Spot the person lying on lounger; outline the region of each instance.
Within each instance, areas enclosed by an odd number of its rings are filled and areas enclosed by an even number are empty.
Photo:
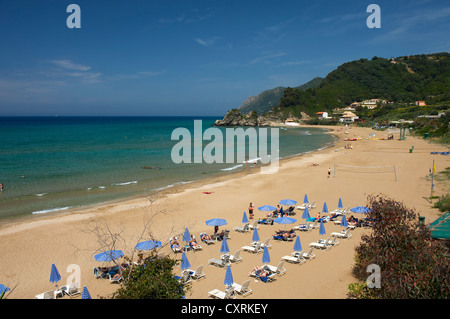
[[[203,241],[208,240],[212,240],[212,238],[208,235],[206,233],[202,233],[201,236],[201,240]]]
[[[262,279],[262,278],[266,278],[269,274],[268,272],[258,266],[257,266],[253,268],[253,269],[249,274],[249,275],[253,275],[253,274]]]
[[[189,243],[191,247],[196,248],[200,247],[195,238],[195,236],[191,235],[191,239]]]
[[[177,240],[177,237],[174,237],[170,242],[171,247],[174,248],[180,248],[180,246]]]

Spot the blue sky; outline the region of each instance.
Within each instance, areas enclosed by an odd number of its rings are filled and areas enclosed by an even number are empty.
[[[298,86],[317,76],[323,77],[343,63],[361,58],[386,57],[450,51],[450,2],[441,0],[393,1],[362,0],[320,1],[287,0],[270,1],[258,0],[158,1],[146,0],[114,1],[50,0],[30,1],[0,0],[0,116],[19,115],[204,115],[223,116],[229,109],[239,107],[247,97],[278,86]],[[373,3],[381,7],[381,29],[371,29],[366,26],[367,6]],[[68,4],[78,4],[81,10],[81,29],[69,29],[66,24]]]

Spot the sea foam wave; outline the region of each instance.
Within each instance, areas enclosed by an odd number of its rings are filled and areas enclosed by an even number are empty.
[[[68,207],[64,207],[58,208],[48,209],[37,211],[32,212],[32,214],[43,214],[51,212],[59,211],[64,210],[66,210],[72,207],[68,206]]]

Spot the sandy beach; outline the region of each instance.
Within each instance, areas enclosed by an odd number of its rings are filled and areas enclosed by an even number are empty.
[[[150,231],[154,239],[162,241],[164,252],[180,260],[181,254],[173,254],[168,244],[169,237],[183,234],[185,227],[199,239],[202,231],[213,233],[212,227],[206,226],[205,221],[212,218],[225,218],[229,224],[220,228],[231,229],[228,244],[232,253],[251,242],[252,232],[242,233],[232,231],[233,227],[242,225],[242,216],[252,201],[256,207],[267,205],[276,206],[281,199],[293,199],[301,203],[305,194],[316,203],[316,208],[310,211],[311,217],[321,210],[325,201],[330,211],[336,208],[341,197],[344,207],[365,205],[368,195],[384,194],[413,208],[429,223],[440,215],[425,198],[430,196],[431,183],[426,177],[435,159],[436,170],[441,171],[450,165],[448,156],[429,154],[434,151],[447,151],[446,147],[409,136],[404,140],[399,140],[399,134],[394,132],[394,140],[369,140],[369,134],[374,133],[377,138],[387,138],[388,132],[375,132],[367,128],[347,127],[329,127],[338,139],[330,148],[280,161],[280,166],[277,174],[259,174],[260,167],[250,167],[244,172],[218,177],[180,186],[152,197],[152,206],[148,198],[134,198],[48,216],[42,216],[0,224],[0,283],[13,289],[6,297],[12,299],[30,299],[55,287],[49,280],[51,264],[55,263],[61,275],[60,287],[73,277],[73,265],[79,266],[81,287],[87,286],[93,298],[107,297],[119,287],[104,279],[95,279],[93,268],[102,264],[95,261],[93,256],[104,250],[94,230],[96,226],[120,235],[115,246],[129,256],[139,241],[148,240]],[[356,281],[351,274],[354,252],[361,236],[370,229],[355,228],[349,240],[339,240],[339,244],[328,251],[315,250],[316,258],[301,265],[283,263],[287,273],[271,283],[262,283],[251,278],[250,287],[254,292],[245,299],[273,298],[292,299],[346,298],[349,284]],[[217,289],[223,290],[225,269],[208,265],[208,259],[220,257],[220,242],[208,246],[202,243],[203,250],[186,253],[193,269],[202,264],[206,277],[193,283],[185,298],[208,298],[208,290]],[[262,265],[262,254],[252,254],[241,251],[243,262],[231,265],[234,281],[240,284],[249,279],[248,274],[253,267]],[[271,239],[270,259],[272,265],[278,265],[282,256],[291,254],[294,242],[279,242]],[[309,232],[296,232],[304,248],[321,237],[317,229]],[[258,231],[262,241],[272,236],[277,229],[284,229],[284,225],[260,225]],[[327,234],[341,230],[340,226],[326,222],[325,227]],[[448,192],[443,185],[436,183],[434,194],[439,196]],[[302,222],[301,210],[295,209],[296,225]],[[264,217],[266,213],[255,210],[255,218]],[[343,139],[361,137],[358,141],[347,141]],[[144,225],[150,217],[151,222],[147,230]],[[330,167],[332,171],[330,179],[326,174]],[[179,275],[181,271],[178,265],[174,272]],[[343,147],[352,144],[352,150]]]

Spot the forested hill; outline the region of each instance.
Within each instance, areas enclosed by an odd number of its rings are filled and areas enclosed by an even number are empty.
[[[256,111],[258,115],[268,112],[275,106],[278,105],[282,96],[284,91],[287,88],[279,86],[273,89],[264,91],[256,96],[252,96],[247,99],[239,108],[239,110],[242,114],[246,114],[251,112]],[[323,79],[318,76],[310,81],[300,86],[296,87],[296,89],[303,90],[316,87]]]
[[[394,102],[413,102],[417,100],[424,100],[428,104],[437,103],[450,100],[450,53],[438,53],[433,54],[406,56],[390,59],[375,57],[370,60],[362,59],[343,64],[329,74],[315,87],[304,90],[296,88],[286,88],[283,93],[278,106],[273,107],[271,114],[298,116],[303,112],[312,115],[319,111],[331,110],[337,107],[349,106],[352,102],[378,98]]]

